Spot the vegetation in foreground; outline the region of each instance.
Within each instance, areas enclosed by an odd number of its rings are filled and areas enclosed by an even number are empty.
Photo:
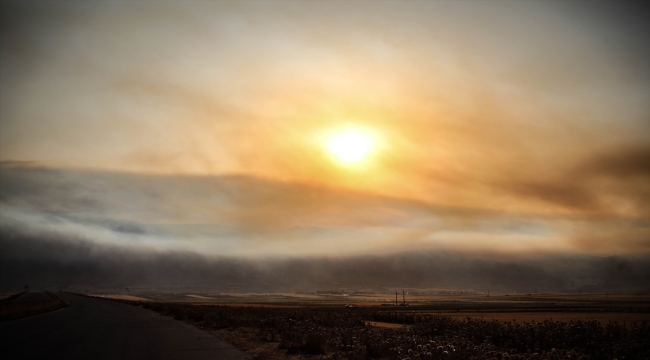
[[[45,290],[48,299],[35,301],[13,301],[28,293],[26,292],[21,292],[10,296],[4,299],[0,300],[0,321],[8,321],[56,310],[69,305],[66,301],[55,294]]]
[[[257,352],[257,358],[274,358],[274,354],[298,354],[319,359],[552,359],[650,359],[650,327],[646,322],[627,324],[612,322],[604,326],[596,321],[550,321],[525,323],[490,321],[475,319],[455,319],[450,317],[399,311],[381,311],[365,308],[268,308],[217,306],[140,302],[130,302],[178,319],[191,322],[207,330],[223,330],[228,331],[247,330],[255,341],[275,351]],[[398,329],[379,328],[367,326],[368,321],[409,324]]]

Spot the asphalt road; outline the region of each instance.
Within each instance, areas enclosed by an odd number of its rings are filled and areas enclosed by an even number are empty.
[[[248,359],[248,354],[196,327],[139,307],[103,300],[68,294],[57,294],[69,301],[71,306],[63,309],[26,318],[0,323],[0,356],[6,359],[139,359],[212,359],[233,360]]]

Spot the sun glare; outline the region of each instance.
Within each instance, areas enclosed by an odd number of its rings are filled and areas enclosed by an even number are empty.
[[[331,137],[326,144],[328,151],[339,161],[345,164],[351,164],[359,162],[366,158],[372,150],[373,146],[372,138],[367,134],[358,130],[352,129],[348,129]]]

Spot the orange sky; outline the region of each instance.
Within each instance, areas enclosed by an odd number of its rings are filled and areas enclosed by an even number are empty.
[[[387,250],[445,247],[606,252],[650,251],[650,43],[647,19],[627,7],[608,3],[478,2],[275,2],[101,3],[3,4],[0,69],[0,161],[25,161],[51,169],[148,175],[219,178],[236,175],[265,185],[273,195],[248,190],[246,180],[233,191],[251,195],[223,206],[169,194],[159,200],[187,210],[154,216],[144,208],[129,214],[129,220],[147,223],[214,223],[245,228],[232,254],[248,254],[251,239],[270,239],[254,251],[261,254],[338,253],[322,246],[320,235],[300,234],[306,250],[298,252],[286,236],[258,230],[306,227],[350,230],[360,253],[370,245]],[[375,145],[368,159],[346,166],[332,159],[323,139],[350,125],[374,135]],[[11,212],[40,209],[32,203],[11,201]],[[515,218],[531,224],[523,230],[508,226]],[[315,201],[305,194],[324,193],[327,201]],[[223,216],[196,217],[196,209]],[[125,216],[109,207],[104,216]],[[223,188],[207,187],[205,192],[220,192]],[[209,245],[192,245],[201,252]],[[170,185],[169,193],[182,192]]]

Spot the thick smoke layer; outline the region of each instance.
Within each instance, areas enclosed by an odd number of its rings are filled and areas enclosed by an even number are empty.
[[[553,218],[467,208],[450,208],[421,202],[307,184],[277,182],[251,177],[211,177],[155,176],[45,168],[23,163],[4,164],[0,169],[0,290],[17,290],[27,283],[34,287],[95,288],[191,289],[205,291],[308,291],[333,288],[376,289],[403,287],[530,291],[543,290],[647,290],[650,262],[645,255],[647,223],[641,220],[576,217]],[[614,163],[622,169],[637,168],[623,164]],[[595,169],[614,165],[605,161]],[[630,255],[629,249],[637,249],[638,256]],[[631,171],[620,170],[624,177]]]
[[[129,288],[150,291],[264,292],[309,291],[338,289],[357,290],[382,290],[400,288],[446,289],[488,291],[615,291],[648,290],[650,286],[650,260],[644,257],[620,256],[537,255],[524,257],[493,253],[434,251],[423,253],[405,253],[382,256],[365,256],[341,258],[246,259],[227,257],[206,256],[187,252],[145,252],[118,246],[98,245],[79,239],[70,239],[39,237],[11,229],[3,229],[0,238],[0,291],[16,291],[29,284],[33,289],[110,290]]]

